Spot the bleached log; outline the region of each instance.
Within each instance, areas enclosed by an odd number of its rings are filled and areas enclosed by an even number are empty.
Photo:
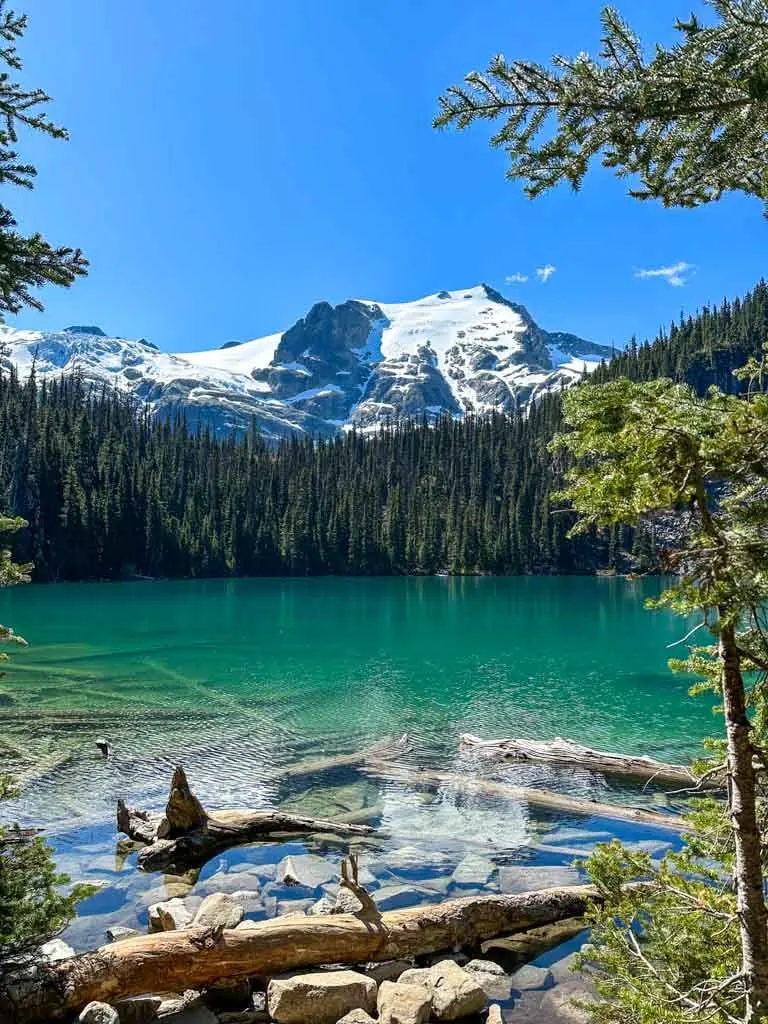
[[[694,832],[693,827],[679,816],[624,805],[604,803],[557,793],[544,789],[516,786],[494,780],[469,776],[454,772],[423,769],[409,769],[384,762],[378,764],[371,762],[364,766],[362,770],[381,778],[401,782],[412,786],[437,785],[448,785],[464,791],[519,801],[542,809],[569,813],[581,816],[633,822],[679,832]]]
[[[498,756],[508,761],[578,765],[602,773],[627,776],[657,782],[662,784],[687,785],[695,784],[696,779],[690,768],[683,765],[665,763],[649,758],[595,750],[559,737],[549,741],[542,741],[513,738],[497,740],[484,740],[471,734],[461,734],[459,747]]]
[[[369,826],[286,813],[279,810],[226,810],[207,812],[192,792],[182,768],[177,766],[173,776],[165,815],[159,815],[127,807],[121,800],[117,803],[117,828],[131,838],[147,844],[138,854],[137,862],[140,868],[147,871],[161,870],[182,873],[190,868],[203,866],[212,856],[230,847],[277,835],[323,833],[369,836],[376,832]]]
[[[209,986],[218,980],[270,976],[281,972],[331,963],[353,964],[367,961],[396,959],[475,946],[492,937],[583,915],[591,902],[601,902],[600,892],[590,885],[537,890],[523,894],[470,896],[437,904],[371,914],[304,917],[294,915],[257,923],[253,928],[227,931],[193,928],[130,938],[42,969],[22,989],[0,992],[0,1020],[14,1024],[40,1024],[74,1014],[92,1000],[110,1003],[132,996],[159,991],[178,991]]]

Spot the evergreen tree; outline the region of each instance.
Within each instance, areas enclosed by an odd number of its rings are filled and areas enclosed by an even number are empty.
[[[659,199],[666,206],[692,207],[715,200],[728,191],[742,192],[768,202],[768,13],[765,0],[705,0],[716,16],[711,25],[694,16],[676,23],[679,41],[671,47],[656,46],[649,58],[638,37],[612,7],[602,11],[602,46],[597,59],[582,53],[575,57],[555,56],[549,68],[527,60],[508,61],[502,56],[494,57],[485,73],[470,72],[463,86],[453,86],[441,97],[436,126],[464,129],[480,119],[499,123],[490,143],[509,153],[508,178],[522,181],[528,196],[535,197],[564,181],[578,190],[591,163],[597,160],[620,176],[633,178],[630,196]]]
[[[734,897],[723,899],[722,887],[693,894],[679,862],[676,874],[667,863],[659,876],[665,900],[635,894],[631,916],[617,883],[639,869],[618,846],[598,853],[594,874],[613,897],[599,921],[596,956],[610,971],[602,988],[613,1006],[598,1010],[599,1019],[620,1022],[648,1021],[739,1020],[754,1024],[768,1017],[768,917],[763,888],[763,814],[758,801],[768,773],[766,751],[768,640],[764,631],[768,583],[768,393],[750,388],[746,396],[729,395],[713,389],[702,399],[688,386],[663,379],[643,384],[621,380],[576,388],[565,397],[565,421],[569,430],[554,442],[576,459],[564,495],[580,515],[573,532],[631,522],[664,512],[674,512],[684,527],[682,539],[666,554],[665,564],[676,580],[656,603],[688,616],[697,613],[712,638],[712,646],[694,649],[689,660],[676,667],[701,675],[721,698],[725,725],[722,764],[709,766],[727,778],[728,806],[718,811],[726,832],[725,845],[716,834],[707,851],[726,848],[733,875]],[[733,969],[733,956],[714,964],[710,956],[694,961],[690,944],[679,941],[691,928],[674,929],[681,903],[698,907],[701,927],[697,948],[717,923],[739,941],[742,962]],[[755,382],[768,368],[753,360],[744,376]],[[756,723],[750,722],[749,707],[756,712]]]

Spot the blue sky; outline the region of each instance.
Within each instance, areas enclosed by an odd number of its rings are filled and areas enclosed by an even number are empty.
[[[600,169],[590,175],[579,196],[564,188],[533,203],[504,178],[504,155],[488,148],[486,126],[461,134],[432,131],[438,93],[497,52],[544,60],[554,53],[596,49],[600,3],[587,0],[407,0],[239,0],[111,3],[104,0],[16,0],[30,15],[30,29],[22,44],[27,82],[45,87],[56,100],[50,111],[72,133],[69,144],[29,137],[21,151],[40,169],[36,191],[5,196],[26,230],[40,229],[53,241],[81,245],[92,262],[91,276],[69,290],[45,289],[45,313],[24,312],[16,325],[49,330],[75,323],[97,323],[109,333],[151,339],[165,350],[201,349],[285,329],[320,298],[336,303],[352,296],[394,302],[486,281],[526,305],[543,328],[573,331],[596,341],[623,344],[633,332],[645,338],[684,311],[745,292],[765,273],[768,227],[758,202],[735,196],[698,211],[670,211],[625,197],[625,186]],[[620,0],[617,5],[648,41],[669,40],[675,16],[689,13],[692,0]],[[690,263],[684,272],[637,278],[637,272]],[[555,266],[544,284],[536,270]]]

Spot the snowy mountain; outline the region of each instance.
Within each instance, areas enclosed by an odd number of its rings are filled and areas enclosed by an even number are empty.
[[[87,381],[120,389],[164,417],[182,411],[191,425],[208,424],[219,432],[247,428],[253,420],[271,441],[297,432],[327,437],[351,426],[367,430],[398,419],[447,414],[456,416],[522,407],[543,392],[568,386],[610,355],[610,349],[565,333],[547,333],[535,323],[524,307],[511,302],[484,284],[469,289],[438,293],[413,302],[393,304],[351,299],[335,307],[321,301],[286,332],[202,352],[167,355],[149,341],[108,337],[98,326],[70,327],[58,333],[0,329],[0,361],[26,377],[34,366],[38,380],[76,371]]]

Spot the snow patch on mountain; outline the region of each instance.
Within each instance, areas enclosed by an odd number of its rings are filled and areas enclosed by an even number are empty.
[[[350,300],[335,307],[321,301],[287,331],[240,343],[194,353],[165,354],[149,341],[109,337],[96,326],[71,327],[59,332],[39,332],[0,327],[0,365],[13,365],[24,378],[34,369],[39,380],[77,372],[85,382],[120,390],[161,417],[183,413],[192,427],[204,424],[221,433],[248,428],[253,422],[270,441],[298,433],[327,437],[354,426],[367,431],[403,418],[454,416],[522,408],[543,392],[568,386],[612,354],[610,349],[562,332],[548,334],[537,325],[525,308],[513,303],[485,284],[466,289],[444,291],[408,303],[379,303],[369,300]]]

